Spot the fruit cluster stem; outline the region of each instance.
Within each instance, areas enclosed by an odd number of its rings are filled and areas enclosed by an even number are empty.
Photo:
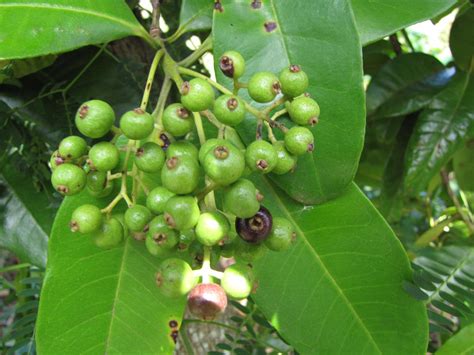
[[[152,62],[148,75],[147,80],[145,87],[144,92],[140,106],[140,108],[144,111],[146,111],[152,86],[157,68],[160,61],[164,54],[164,52],[162,49],[157,51]]]

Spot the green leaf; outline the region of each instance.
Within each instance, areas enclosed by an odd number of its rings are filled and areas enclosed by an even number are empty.
[[[405,164],[406,168],[404,182],[404,187],[410,192],[414,193],[425,189],[431,179],[450,159],[457,149],[461,147],[465,139],[474,133],[474,74],[461,72],[456,75],[445,89],[436,95],[428,107],[423,111],[419,117],[409,144],[405,158]]]
[[[364,119],[364,96],[362,84],[362,74],[361,53],[350,9],[346,2],[287,1],[279,0],[264,1],[259,9],[254,9],[249,1],[223,2],[223,12],[215,11],[213,29],[215,58],[219,58],[224,51],[231,49],[239,51],[245,57],[247,70],[241,81],[247,82],[251,75],[259,71],[271,71],[277,74],[291,63],[300,65],[309,76],[310,86],[308,90],[321,106],[320,123],[312,129],[315,136],[316,147],[313,154],[300,157],[296,171],[285,176],[272,176],[271,179],[294,199],[308,204],[319,203],[338,196],[349,185],[355,174],[363,143]],[[249,115],[238,130],[247,144],[255,138],[256,119]],[[223,76],[217,67],[218,80],[227,86],[231,86],[231,80]],[[241,93],[248,97],[245,90]]]
[[[62,204],[55,221],[50,241],[48,266],[41,296],[37,328],[37,345],[39,353],[49,354],[86,353],[126,353],[132,351],[136,353],[164,354],[172,353],[174,346],[168,321],[174,319],[180,323],[184,309],[185,299],[170,299],[161,295],[155,283],[155,274],[160,261],[148,253],[143,243],[130,237],[120,246],[109,250],[97,249],[89,235],[78,235],[71,232],[68,225],[71,214],[76,207],[85,203],[92,203],[102,207],[107,203],[92,198],[85,192],[77,196],[66,198]]]
[[[443,72],[444,66],[435,57],[422,53],[412,53],[399,56],[385,64],[375,75],[371,81],[367,89],[367,114],[371,119],[400,116],[414,112],[426,106],[434,96],[447,84],[455,69],[449,69]]]
[[[419,0],[415,1],[409,0],[385,0],[381,1],[351,0],[353,10],[358,30],[362,44],[373,42],[415,23],[430,19],[450,8],[457,0]]]
[[[21,261],[31,263],[42,268],[46,267],[48,236],[50,232],[52,223],[57,209],[51,205],[51,201],[48,196],[52,191],[44,192],[40,192],[35,189],[29,176],[16,172],[14,168],[10,165],[6,165],[0,173],[2,179],[8,186],[9,193],[4,204],[4,209],[0,216],[0,247],[7,248],[17,255]]]
[[[183,0],[181,7],[180,16],[180,26],[185,32],[192,31],[205,30],[210,29],[212,25],[213,5],[212,1],[206,0]]]
[[[259,307],[283,337],[301,353],[314,353],[316,348],[320,354],[351,354],[374,353],[425,354],[428,332],[426,312],[423,304],[410,297],[403,289],[404,282],[412,277],[407,256],[401,245],[385,221],[358,188],[353,183],[343,196],[319,206],[303,206],[293,202],[271,187],[263,177],[258,185],[265,197],[265,205],[270,207],[274,216],[283,216],[291,220],[297,228],[298,241],[289,251],[280,253],[268,252],[264,258],[255,265],[259,287],[254,298]]]
[[[474,345],[473,341],[474,337],[474,324],[471,324],[461,329],[457,334],[456,334],[447,341],[436,353],[438,355],[470,355],[474,354]]]
[[[0,83],[4,82],[6,79],[19,78],[36,72],[53,64],[57,57],[54,55],[48,55],[44,56],[21,60],[4,61],[0,61]]]
[[[137,21],[124,1],[63,0],[59,2],[54,0],[0,0],[0,27],[3,31],[0,35],[0,59],[11,59],[32,57],[68,51],[83,46],[107,42],[128,36],[139,36],[152,43],[151,39],[143,27]]]
[[[471,65],[471,61],[473,60],[474,52],[474,8],[471,7],[463,13],[458,16],[452,26],[450,36],[450,46],[452,54],[457,65],[464,70],[468,70]]]

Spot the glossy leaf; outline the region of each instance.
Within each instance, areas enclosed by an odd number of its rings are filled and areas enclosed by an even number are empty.
[[[411,279],[411,272],[406,254],[398,240],[381,216],[356,186],[352,184],[344,195],[322,205],[312,207],[299,205],[284,196],[263,178],[257,186],[265,196],[264,204],[271,209],[273,215],[284,216],[295,224],[299,240],[289,251],[280,253],[268,252],[264,258],[256,263],[256,270],[259,286],[255,299],[258,305],[287,342],[293,345],[299,353],[344,354],[386,354],[390,353],[407,354],[425,354],[427,339],[427,320],[424,305],[408,295],[402,288],[404,281]]]
[[[80,205],[88,203],[104,206],[106,202],[93,199],[85,192],[79,195],[65,199],[57,215],[53,228],[49,246],[49,259],[41,299],[36,333],[38,352],[46,354],[65,353],[124,353],[129,352],[157,354],[172,353],[174,346],[168,322],[173,319],[180,322],[184,309],[184,299],[170,299],[161,295],[155,283],[155,276],[159,260],[148,253],[143,243],[129,237],[121,246],[107,250],[100,249],[93,244],[91,236],[74,234],[70,231],[68,224],[73,210]]]
[[[124,1],[118,1],[106,0],[102,1],[84,0],[0,0],[0,27],[2,31],[0,35],[0,59],[7,59],[24,58],[63,52],[87,45],[107,42],[127,36],[139,36],[150,42],[152,42],[147,32],[137,21]]]
[[[212,24],[212,18],[213,2],[206,0],[183,0],[181,7],[180,16],[180,26],[183,30],[188,31],[206,30],[211,28]]]
[[[7,79],[16,78],[20,78],[27,75],[34,73],[42,69],[51,65],[56,60],[56,56],[52,55],[45,56],[21,60],[4,61],[0,61],[0,84]]]
[[[463,13],[462,13],[457,17],[452,26],[450,36],[450,48],[456,63],[459,67],[465,70],[468,70],[474,57],[474,8],[470,7]]]
[[[307,203],[319,203],[335,197],[341,193],[354,177],[363,143],[364,119],[361,54],[354,25],[348,4],[343,1],[322,2],[306,1],[293,2],[280,0],[262,1],[262,7],[254,9],[249,1],[222,1],[223,12],[215,11],[213,31],[215,57],[219,58],[224,51],[231,49],[239,51],[245,57],[247,70],[241,81],[247,82],[253,73],[260,71],[271,71],[277,74],[290,63],[299,64],[308,74],[310,81],[309,93],[319,102],[321,109],[320,123],[312,129],[315,136],[316,147],[313,154],[300,157],[296,171],[285,176],[271,176],[272,180],[295,199]],[[247,143],[255,138],[256,119],[249,115],[240,128],[239,132]],[[217,68],[218,80],[226,85],[231,86],[231,80],[224,77]],[[241,94],[248,97],[246,91],[242,90]],[[312,14],[307,17],[301,14]]]
[[[405,162],[406,168],[404,182],[404,187],[411,192],[417,192],[427,187],[429,181],[449,160],[457,149],[461,147],[465,139],[474,133],[474,74],[460,72],[443,91],[436,95],[430,104],[421,114],[409,143]]]
[[[474,324],[471,324],[462,328],[459,332],[449,339],[446,342],[436,353],[438,355],[470,355],[474,354],[474,341],[473,343],[474,335]]]
[[[457,0],[419,0],[415,1],[409,0],[385,0],[381,1],[351,0],[354,15],[362,44],[366,44],[385,37],[399,30],[415,23],[430,19],[450,8]]]
[[[367,114],[371,119],[400,116],[414,112],[422,108],[430,102],[434,95],[438,93],[447,83],[453,74],[455,69],[443,70],[444,66],[435,57],[421,53],[413,53],[399,56],[385,64],[375,75],[372,79],[367,89]]]

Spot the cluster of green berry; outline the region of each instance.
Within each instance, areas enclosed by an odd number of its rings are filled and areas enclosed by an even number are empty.
[[[261,72],[253,75],[247,84],[238,82],[245,69],[244,59],[236,51],[228,51],[220,59],[219,64],[223,73],[234,80],[234,92],[223,89],[224,93],[216,99],[212,84],[218,88],[223,88],[197,73],[190,81],[175,80],[180,90],[181,102],[171,104],[153,116],[140,108],[125,113],[120,119],[120,127],[114,127],[115,117],[113,109],[104,101],[92,100],[81,105],[75,117],[76,128],[85,136],[94,139],[102,138],[111,131],[115,134],[111,141],[101,141],[89,147],[83,138],[75,136],[65,138],[51,158],[52,184],[57,191],[66,196],[74,195],[85,189],[94,197],[106,197],[119,188],[117,196],[103,209],[91,204],[82,205],[73,212],[70,224],[71,231],[93,235],[93,240],[99,247],[112,248],[129,236],[144,241],[147,249],[150,253],[163,259],[156,276],[157,285],[164,294],[174,298],[188,294],[188,304],[192,313],[203,319],[212,319],[227,306],[227,295],[235,299],[247,298],[255,286],[251,264],[268,250],[277,251],[287,250],[297,237],[293,225],[285,218],[275,217],[261,204],[263,197],[252,181],[244,177],[253,172],[283,174],[290,172],[295,168],[297,157],[314,149],[314,137],[306,126],[316,124],[319,114],[319,105],[305,93],[309,80],[299,66],[292,65],[281,72],[279,77],[269,72]],[[225,130],[242,122],[249,111],[258,119],[257,139],[245,149],[226,137]],[[260,103],[274,102],[262,111],[257,111],[237,94],[240,88],[247,88],[250,97]],[[201,114],[218,127],[218,137],[206,140],[201,119]],[[220,256],[235,259],[236,263],[220,272],[212,268]],[[286,111],[295,125],[289,129],[276,120]],[[112,214],[113,209],[123,199],[128,207],[124,214]],[[282,131],[285,139],[277,140],[271,131],[276,127]],[[270,142],[262,139],[261,130],[264,123],[267,128]],[[193,143],[191,138],[196,129],[200,140],[200,147]],[[284,104],[284,108],[271,116],[272,111]],[[180,74],[193,75],[187,68]],[[220,286],[212,280],[220,278]],[[216,204],[217,194],[220,207]]]

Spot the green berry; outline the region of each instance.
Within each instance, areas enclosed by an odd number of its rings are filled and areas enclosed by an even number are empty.
[[[103,217],[100,209],[96,206],[89,204],[85,204],[75,209],[72,215],[70,223],[70,227],[72,232],[89,233],[99,230],[102,225],[103,221]]]
[[[303,94],[307,90],[309,83],[308,77],[305,72],[301,70],[300,66],[296,65],[291,65],[280,72],[279,79],[281,85],[281,89],[284,94],[291,97],[295,97]]]
[[[158,144],[151,142],[147,142],[137,149],[135,156],[135,163],[138,169],[144,172],[149,173],[153,173],[157,172],[161,170],[164,164],[165,158],[165,154],[162,149]]]
[[[204,160],[208,152],[215,147],[220,144],[227,144],[227,141],[223,139],[216,138],[212,138],[207,140],[206,141],[201,147],[200,146],[198,158],[201,165],[204,165]]]
[[[189,81],[185,81],[182,85],[181,88],[181,104],[189,110],[194,112],[198,112],[203,111],[212,107],[214,103],[215,96],[214,91],[212,87],[205,79],[195,78]]]
[[[264,173],[268,173],[272,171],[276,165],[278,161],[278,156],[276,151],[274,147],[270,143],[263,140],[258,140],[251,143],[247,148],[245,155],[246,162],[249,167],[253,171]]]
[[[130,231],[135,232],[143,232],[145,228],[152,218],[151,212],[144,206],[137,204],[127,209],[124,216],[124,221],[126,226]]]
[[[65,159],[60,156],[58,150],[54,151],[50,158],[49,166],[50,166],[51,171],[55,170],[57,166],[61,165],[61,164],[65,163]]]
[[[146,201],[146,206],[152,213],[157,215],[163,213],[166,203],[171,197],[175,196],[175,194],[162,186],[158,186],[149,192]]]
[[[273,220],[272,229],[269,235],[265,241],[265,245],[271,250],[276,251],[282,251],[288,249],[293,242],[295,241],[296,237],[296,233],[294,228],[291,222],[284,218],[279,217],[275,217]]]
[[[268,250],[264,244],[265,243],[255,244],[248,243],[239,238],[234,241],[235,245],[235,258],[240,261],[250,262],[251,263],[261,258],[265,255]]]
[[[104,222],[100,231],[100,232],[94,235],[94,243],[99,247],[105,249],[109,249],[119,245],[124,238],[124,228],[122,224],[118,218],[112,217]]]
[[[207,176],[213,180],[217,184],[224,186],[233,183],[241,177],[245,168],[245,158],[241,151],[229,142],[222,142],[209,150],[205,156],[203,166]]]
[[[185,156],[180,157],[172,157],[167,159],[161,173],[161,180],[164,187],[176,194],[189,194],[195,190],[199,182],[200,169],[197,161]]]
[[[215,102],[213,111],[216,117],[221,123],[232,126],[236,126],[244,120],[246,111],[243,101],[239,97],[232,95],[220,95]]]
[[[193,144],[191,142],[182,140],[183,141],[178,141],[171,143],[168,147],[166,151],[166,157],[169,158],[173,157],[173,156],[177,157],[186,156],[193,159],[197,161],[198,159],[198,151],[197,147]]]
[[[107,176],[107,172],[104,172],[91,170],[87,175],[87,184],[86,184],[88,191],[94,195],[94,196],[99,195],[106,189],[108,185],[112,185],[112,183],[108,184]]]
[[[84,103],[78,110],[75,117],[75,123],[79,131],[84,135],[90,138],[99,138],[104,136],[111,128],[115,120],[115,115],[111,106],[105,102],[100,100],[92,100]]]
[[[235,253],[235,247],[236,245],[235,240],[237,236],[237,235],[234,231],[230,231],[219,244],[220,248],[220,254],[222,257],[229,258],[233,257]]]
[[[163,294],[169,297],[179,297],[186,294],[196,285],[198,280],[189,264],[180,259],[174,258],[164,260],[160,265],[156,277],[157,285]]]
[[[178,251],[184,251],[188,250],[191,244],[195,239],[195,233],[193,229],[188,229],[190,230],[181,231],[179,236]]]
[[[165,251],[170,250],[178,244],[179,240],[178,234],[176,230],[170,228],[167,224],[163,215],[161,215],[152,219],[149,224],[149,228],[147,234],[147,238],[150,238],[158,249],[154,248],[154,249],[158,255],[161,251]]]
[[[89,156],[89,162],[91,166],[94,170],[103,171],[103,172],[112,170],[117,166],[120,160],[120,156],[118,148],[113,144],[109,142],[101,142],[96,144],[90,149]]]
[[[272,101],[280,91],[280,84],[277,77],[273,73],[269,72],[258,72],[251,77],[248,84],[248,92],[251,98],[257,102],[262,103],[266,103]]]
[[[252,182],[246,179],[240,179],[229,187],[225,189],[223,197],[224,210],[231,213],[240,218],[249,218],[255,215],[260,210],[260,202],[263,198]]]
[[[83,190],[85,186],[87,178],[84,170],[77,166],[72,164],[65,163],[55,167],[57,168],[53,171],[51,179],[53,187],[59,192],[64,195],[69,196],[76,194]]]
[[[238,300],[247,298],[253,290],[254,276],[251,267],[245,264],[241,263],[236,263],[226,268],[221,281],[221,285],[225,291],[227,295],[233,298]]]
[[[212,246],[216,244],[224,238],[229,231],[230,226],[228,221],[226,217],[219,212],[215,211],[216,212],[207,212],[200,215],[195,230],[197,240],[202,244],[208,246]]]
[[[283,141],[276,141],[273,145],[277,153],[278,158],[277,163],[272,172],[272,173],[280,175],[285,174],[293,170],[296,166],[297,161],[297,157],[292,154],[287,150]]]
[[[175,103],[170,105],[164,110],[162,120],[163,125],[165,129],[169,133],[174,136],[183,136],[192,131],[194,124],[193,116],[183,105],[178,103]]]
[[[219,62],[219,66],[224,75],[228,77],[236,79],[240,78],[243,74],[245,70],[245,61],[241,54],[235,51],[226,51],[220,58]]]
[[[195,197],[189,196],[174,196],[168,200],[165,206],[165,220],[168,225],[172,228],[179,230],[187,230],[193,228],[197,224],[200,214],[199,206]]]
[[[301,155],[314,150],[314,137],[311,131],[305,127],[293,126],[287,133],[286,131],[284,140],[286,148],[289,152],[295,155]]]
[[[86,141],[82,138],[77,136],[70,136],[63,139],[59,145],[58,152],[60,156],[65,159],[69,159],[74,160],[79,158],[87,154],[87,145]]]
[[[295,99],[288,105],[288,112],[290,116],[291,120],[300,125],[313,125],[317,123],[320,114],[320,110],[319,106],[316,101],[306,96],[302,96]]]
[[[120,128],[125,136],[130,139],[134,140],[138,140],[143,139],[147,137],[152,133],[154,126],[154,121],[151,115],[140,108],[137,108],[122,115],[120,122]]]

